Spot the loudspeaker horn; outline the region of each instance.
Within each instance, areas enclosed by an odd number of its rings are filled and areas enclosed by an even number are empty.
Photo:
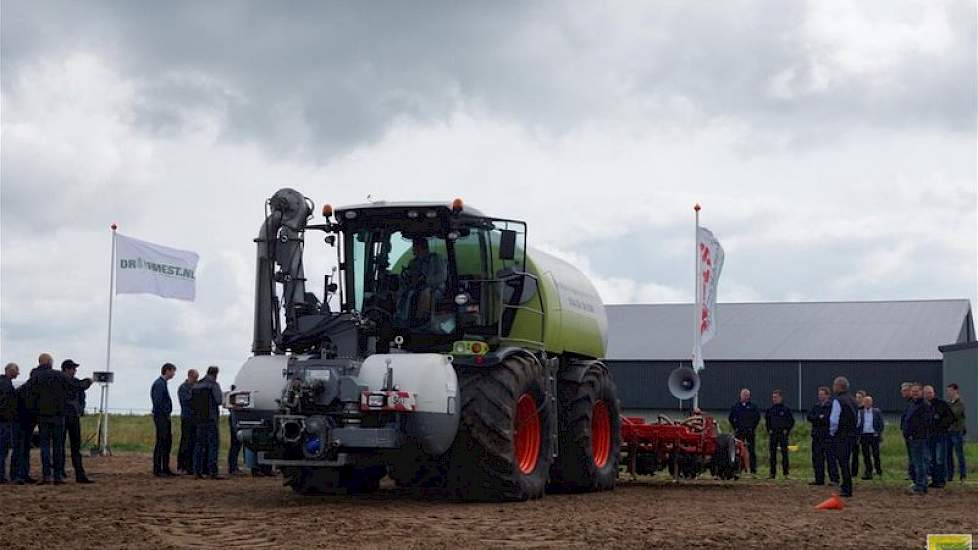
[[[671,394],[678,399],[683,400],[689,399],[696,395],[700,387],[700,377],[690,367],[678,367],[671,372],[668,379],[668,388]]]

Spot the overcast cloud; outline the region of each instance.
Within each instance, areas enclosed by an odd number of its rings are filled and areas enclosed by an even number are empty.
[[[250,350],[254,243],[265,199],[281,186],[296,187],[319,204],[361,202],[364,198],[448,200],[458,195],[489,213],[528,220],[532,241],[583,266],[609,303],[689,301],[693,202],[704,204],[703,219],[728,249],[720,301],[975,298],[978,293],[978,202],[976,164],[976,15],[974,2],[624,2],[599,5],[557,2],[513,3],[32,2],[7,0],[0,5],[2,144],[0,163],[0,354],[29,368],[42,350],[77,360],[85,373],[104,367],[110,223],[116,220],[125,234],[200,253],[198,302],[190,304],[128,294],[117,299],[113,355],[118,406],[147,407],[148,385],[167,359],[184,368],[221,364],[226,384]],[[330,252],[311,245],[308,271],[320,274],[331,266]]]

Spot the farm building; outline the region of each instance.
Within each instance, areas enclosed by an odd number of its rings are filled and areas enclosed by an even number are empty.
[[[785,403],[793,409],[807,409],[814,402],[818,386],[830,386],[834,375],[847,376],[855,390],[864,389],[874,396],[876,406],[889,413],[902,411],[905,405],[898,392],[902,381],[930,383],[941,391],[946,383],[940,346],[975,342],[976,336],[970,300],[950,300],[854,302],[740,303],[719,304],[717,310],[718,335],[703,347],[706,368],[701,374],[700,407],[704,409],[725,409],[735,402],[740,388],[749,386],[758,405],[768,405],[771,391],[778,387],[785,392]],[[615,379],[624,410],[673,410],[681,405],[667,390],[667,377],[674,368],[690,365],[693,334],[693,306],[689,304],[608,305],[609,337],[607,363]],[[978,395],[964,395],[965,400],[978,401]]]

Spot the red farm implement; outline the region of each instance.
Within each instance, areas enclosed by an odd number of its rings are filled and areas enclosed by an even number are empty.
[[[652,475],[661,470],[667,470],[675,477],[695,478],[704,471],[709,471],[713,477],[720,479],[737,479],[747,459],[745,444],[729,434],[720,433],[715,419],[711,416],[695,415],[680,421],[676,421],[660,414],[656,423],[649,423],[639,417],[623,417],[621,426],[623,461],[631,475]]]

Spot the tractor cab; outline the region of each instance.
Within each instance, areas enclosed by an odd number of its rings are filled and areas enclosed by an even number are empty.
[[[526,227],[524,222],[486,217],[457,199],[452,203],[373,203],[336,209],[333,228],[337,236],[341,311],[359,316],[360,354],[388,353],[392,342],[401,342],[400,349],[413,352],[458,352],[456,342],[471,349],[472,342],[482,342],[474,348],[484,353],[511,335],[516,309],[528,307],[541,311],[542,303],[532,307],[534,298],[539,302],[534,277],[526,272]]]

